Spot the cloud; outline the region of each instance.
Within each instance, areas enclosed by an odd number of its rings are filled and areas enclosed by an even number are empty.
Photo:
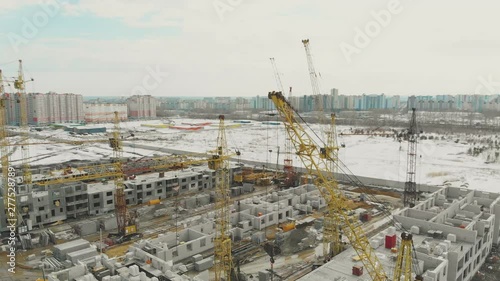
[[[31,69],[40,91],[65,89],[69,91],[85,93],[115,94],[126,90],[112,91],[113,87],[127,89],[122,83],[141,80],[145,66],[159,64],[172,75],[154,94],[173,95],[263,95],[276,86],[269,58],[275,57],[285,87],[292,86],[296,95],[310,93],[310,82],[302,39],[310,38],[316,69],[323,75],[322,83],[324,93],[330,88],[339,88],[341,93],[383,92],[387,94],[402,94],[424,92],[456,92],[473,91],[478,75],[500,76],[494,68],[500,61],[493,55],[486,58],[482,52],[471,52],[468,57],[443,55],[452,51],[453,43],[466,38],[477,40],[477,46],[483,46],[483,42],[498,42],[497,24],[482,22],[480,13],[469,19],[466,15],[475,4],[460,4],[460,10],[445,9],[456,2],[447,0],[436,6],[428,1],[409,4],[351,64],[347,64],[339,48],[341,41],[352,42],[356,27],[363,28],[372,18],[370,11],[386,8],[388,0],[377,0],[364,7],[360,2],[285,0],[268,1],[260,0],[243,0],[220,19],[211,0],[193,0],[177,1],[155,0],[146,1],[132,0],[81,0],[77,3],[65,4],[63,8],[66,17],[94,17],[110,19],[130,27],[144,28],[144,32],[134,38],[121,38],[109,30],[109,39],[100,40],[68,30],[57,38],[44,36],[43,31],[18,57],[24,58],[26,68]],[[490,15],[495,12],[493,1],[482,5],[485,19],[498,19]],[[180,32],[170,36],[160,36],[158,30],[172,26],[179,27]],[[35,5],[38,1],[20,0],[19,3]],[[8,52],[1,52],[6,57],[12,57]],[[426,20],[422,21],[421,14],[426,14]],[[436,45],[443,46],[438,51]],[[492,65],[491,70],[484,65]],[[12,3],[9,9],[15,9]]]
[[[183,18],[182,1],[178,1],[150,0],[146,1],[130,0],[81,0],[77,3],[68,4],[64,7],[66,15],[75,16],[90,14],[102,18],[117,19],[121,21],[125,24],[132,27],[147,28],[156,28],[177,26],[181,25]]]
[[[4,14],[13,11],[17,10],[26,6],[31,6],[40,4],[40,0],[25,0],[7,1],[3,0],[5,1],[0,1],[0,14]]]

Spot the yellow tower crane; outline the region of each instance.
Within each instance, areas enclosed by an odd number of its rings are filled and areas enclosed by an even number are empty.
[[[401,244],[399,248],[394,273],[393,281],[412,281],[412,251],[413,245],[412,238],[412,234],[404,232],[401,235]]]
[[[19,67],[17,79],[14,82],[14,87],[17,91],[17,97],[19,105],[20,117],[20,123],[22,139],[22,142],[28,145],[21,146],[22,156],[22,164],[23,176],[24,184],[31,184],[32,180],[29,161],[29,138],[28,115],[28,109],[26,93],[25,88],[25,83],[23,71],[22,60],[19,60]]]
[[[224,122],[224,115],[219,115],[219,131],[218,133],[216,153],[213,157],[213,162],[209,163],[209,168],[216,170],[215,204],[216,214],[216,230],[214,242],[214,256],[215,280],[220,280],[231,281],[233,269],[232,250],[232,241],[229,232],[231,226],[230,215],[230,202],[229,161],[225,156],[229,154],[226,137]]]
[[[8,181],[15,178],[12,176],[13,172],[9,166],[8,135],[6,129],[6,115],[4,95],[4,91],[2,71],[0,69],[0,153],[2,169],[2,187],[4,194],[2,194],[4,200],[3,204],[4,204],[5,213],[8,219],[9,226],[17,226],[17,216],[15,201],[15,189],[11,187],[13,183],[15,187],[15,181]],[[14,203],[10,202],[14,199]]]
[[[300,117],[285,98],[281,92],[271,92],[268,96],[272,101],[276,107],[279,115],[283,118],[286,130],[293,144],[297,154],[310,174],[315,176],[314,182],[322,196],[326,201],[328,212],[334,223],[342,228],[344,234],[348,239],[353,248],[361,259],[372,280],[377,281],[383,281],[387,280],[387,275],[384,270],[380,261],[377,256],[360,224],[353,222],[348,214],[350,208],[347,204],[348,200],[339,187],[327,161],[321,155],[321,148],[299,122]],[[339,243],[335,236],[331,238],[335,243]]]
[[[113,150],[113,162],[114,170],[116,174],[114,178],[115,188],[115,210],[118,228],[118,235],[121,236],[134,235],[137,231],[137,227],[135,221],[135,216],[129,213],[127,207],[124,189],[125,189],[124,180],[124,175],[122,167],[123,154],[123,150],[120,132],[120,121],[118,112],[114,112],[114,130],[112,136],[110,139],[110,145]]]

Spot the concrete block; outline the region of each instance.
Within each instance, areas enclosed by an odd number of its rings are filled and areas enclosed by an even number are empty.
[[[456,242],[456,235],[454,234],[448,234],[447,237],[446,241],[447,240],[449,240],[451,242]]]
[[[213,258],[211,257],[195,262],[194,264],[195,266],[195,270],[199,272],[202,271],[206,270],[212,267],[213,265]]]
[[[410,230],[411,233],[414,234],[418,234],[416,235],[420,234],[420,228],[417,226],[412,226]]]
[[[76,264],[78,260],[79,261],[93,257],[97,256],[98,254],[95,248],[87,248],[74,252],[68,253],[67,255],[69,260],[74,264]]]
[[[109,217],[102,219],[101,222],[102,227],[106,230],[116,229],[117,227],[117,221],[116,217],[112,216],[109,216]]]
[[[266,237],[264,232],[257,232],[252,235],[252,242],[258,244],[262,243],[266,241]]]
[[[194,262],[197,262],[202,260],[203,258],[203,256],[199,254],[195,255],[193,255],[193,258],[192,256]]]

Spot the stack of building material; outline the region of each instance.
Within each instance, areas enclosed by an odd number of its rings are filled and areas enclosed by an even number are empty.
[[[39,243],[43,248],[43,246],[47,246],[49,243],[50,237],[48,233],[46,232],[48,231],[44,231],[40,233],[39,242]]]
[[[196,271],[200,272],[208,269],[212,267],[213,265],[213,257],[209,257],[205,259],[203,259],[199,261],[194,262],[194,267]]]
[[[91,247],[87,248],[86,248],[76,251],[67,253],[67,258],[74,264],[75,264],[79,261],[85,260],[96,256],[98,255],[98,253],[95,248]]]
[[[67,256],[68,253],[78,251],[90,247],[90,243],[87,241],[83,239],[78,239],[69,242],[54,246],[54,257],[61,261],[62,261],[66,260]]]
[[[363,275],[363,266],[353,266],[352,270],[352,274],[356,276],[360,276]]]
[[[87,235],[96,233],[98,229],[95,221],[86,220],[82,220],[84,221],[80,221],[77,225],[74,226],[76,232],[81,236],[85,236]]]
[[[100,227],[104,230],[108,231],[117,228],[117,222],[116,217],[112,216],[105,218],[100,221]]]
[[[196,197],[198,207],[199,206],[204,206],[210,204],[210,196],[207,194],[201,194]]]
[[[24,249],[29,249],[33,248],[31,236],[30,234],[25,234],[27,235],[20,235],[20,242],[23,250]]]

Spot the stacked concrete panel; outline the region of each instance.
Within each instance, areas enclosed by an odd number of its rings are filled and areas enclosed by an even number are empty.
[[[54,252],[53,250],[54,257],[61,261],[63,261],[67,259],[67,254],[73,252],[75,252],[83,249],[90,248],[90,243],[87,241],[83,239],[78,239],[72,241],[54,246]]]
[[[84,221],[80,221],[75,227],[76,232],[81,236],[85,236],[87,235],[96,233],[98,229],[98,226],[96,222],[94,221],[86,220],[82,220]]]
[[[71,261],[74,265],[75,264],[79,261],[85,260],[96,256],[98,255],[98,253],[95,248],[89,247],[90,248],[86,248],[72,252],[67,253],[67,259]]]

